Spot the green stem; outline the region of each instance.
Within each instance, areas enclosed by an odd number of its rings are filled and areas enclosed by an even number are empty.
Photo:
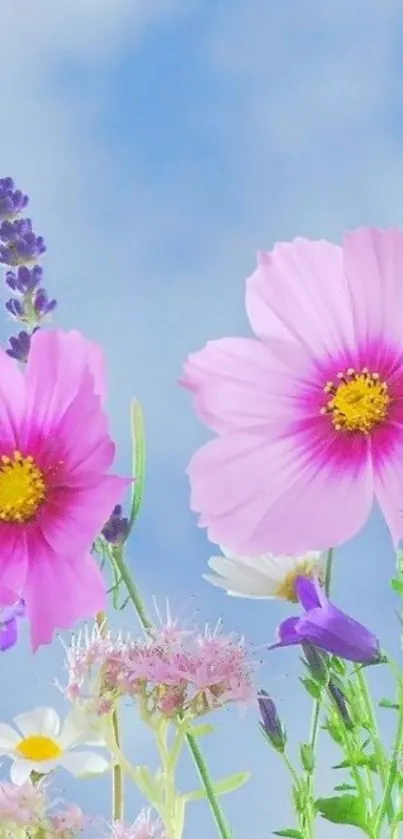
[[[122,769],[120,764],[115,763],[113,769],[112,784],[113,806],[113,821],[121,821],[123,818],[123,784]],[[112,716],[112,724],[114,739],[117,747],[120,748],[119,724],[117,708],[115,709]]]
[[[112,775],[112,815],[113,821],[118,821],[123,819],[124,803],[124,796],[122,770],[121,766],[114,760]],[[118,749],[120,749],[119,720],[117,708],[112,713],[112,728],[114,741]],[[102,612],[97,615],[96,621],[101,633],[104,635],[107,631],[107,615]]]
[[[384,793],[375,826],[375,835],[376,839],[380,839],[384,817],[389,812],[391,806],[393,813],[392,793],[399,770],[399,760],[403,742],[403,715],[402,708],[400,708],[399,715],[399,720],[395,737],[394,745],[385,787]],[[398,675],[399,703],[401,705],[403,698],[403,685],[401,677]]]
[[[232,834],[214,789],[208,768],[199,747],[196,739],[191,734],[186,733],[185,737],[196,768],[204,787],[211,811],[214,818],[218,833],[222,839],[232,839]],[[113,550],[113,560],[120,573],[122,579],[126,587],[137,613],[140,623],[145,631],[148,632],[152,629],[153,625],[147,614],[141,595],[128,569],[123,556],[123,548],[120,546]]]
[[[315,754],[319,729],[320,713],[322,701],[322,695],[315,701],[311,719],[309,743],[313,757]],[[330,592],[333,557],[334,555],[333,547],[328,550],[325,571],[325,578],[324,585],[327,596]],[[313,779],[313,773],[310,773],[307,778],[308,790],[308,794],[312,797]],[[308,839],[312,834],[312,817],[310,813],[309,818],[309,824],[306,826],[308,831]]]

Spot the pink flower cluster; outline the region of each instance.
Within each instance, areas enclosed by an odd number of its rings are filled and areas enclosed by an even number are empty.
[[[110,712],[116,700],[123,695],[132,697],[140,703],[142,716],[150,721],[156,713],[172,718],[186,713],[191,717],[199,716],[225,704],[235,702],[244,703],[257,698],[252,677],[253,667],[247,656],[243,640],[206,629],[203,634],[195,630],[187,631],[178,629],[173,623],[159,629],[155,629],[144,639],[124,639],[120,636],[116,638],[109,632],[105,638],[96,627],[91,634],[78,636],[67,653],[69,680],[66,692],[70,701],[84,702],[99,715]]]
[[[140,814],[132,826],[127,826],[120,822],[115,822],[112,828],[112,834],[111,839],[167,839],[163,824],[158,820],[153,820],[149,810],[143,810]]]
[[[0,836],[15,836],[19,828],[31,829],[29,835],[35,831],[35,835],[39,835],[45,839],[74,839],[79,836],[85,826],[85,818],[79,807],[72,806],[52,814],[49,810],[49,803],[46,796],[45,786],[41,784],[35,786],[28,780],[24,785],[18,786],[8,782],[0,782]]]

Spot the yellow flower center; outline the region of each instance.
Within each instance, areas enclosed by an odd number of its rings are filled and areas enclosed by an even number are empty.
[[[57,743],[49,737],[38,735],[32,735],[21,740],[16,747],[17,753],[27,760],[38,762],[56,759],[60,757],[63,753],[63,751]]]
[[[302,561],[291,571],[283,579],[275,592],[275,596],[293,603],[298,603],[298,597],[295,588],[295,583],[298,578],[301,577],[312,579],[315,574],[321,581],[322,575],[321,570],[318,569],[317,565],[308,557]]]
[[[337,431],[349,431],[354,432],[359,431],[365,434],[369,434],[373,427],[383,421],[386,417],[391,399],[386,382],[381,381],[378,372],[371,373],[366,367],[360,372],[356,372],[353,368],[349,368],[345,373],[338,373],[339,385],[329,381],[323,389],[332,396],[326,406],[321,409],[321,413],[331,415],[332,424]]]
[[[46,491],[45,483],[43,474],[34,461],[33,457],[29,455],[24,457],[19,451],[15,451],[11,458],[3,454],[0,458],[0,520],[19,523],[24,522],[32,518],[45,499]]]

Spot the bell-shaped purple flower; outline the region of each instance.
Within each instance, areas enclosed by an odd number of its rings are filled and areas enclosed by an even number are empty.
[[[308,642],[318,647],[344,659],[365,664],[375,664],[383,660],[378,639],[361,624],[334,606],[328,599],[318,580],[301,577],[295,581],[295,589],[299,600],[306,613],[299,617],[291,617],[282,622],[277,632],[278,641],[268,649],[300,644]]]

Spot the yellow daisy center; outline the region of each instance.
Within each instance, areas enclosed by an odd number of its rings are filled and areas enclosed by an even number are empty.
[[[27,521],[33,517],[45,499],[46,491],[44,476],[31,455],[24,457],[19,451],[15,451],[11,458],[3,454],[0,458],[0,520],[19,523]]]
[[[275,592],[275,596],[293,603],[298,603],[298,597],[295,588],[295,583],[298,578],[301,577],[312,579],[314,574],[321,580],[322,575],[316,564],[308,557],[303,560],[284,577]]]
[[[391,399],[386,382],[381,381],[378,372],[371,373],[367,368],[363,368],[361,372],[356,372],[353,368],[349,368],[345,373],[338,373],[339,384],[328,382],[323,389],[331,396],[326,406],[321,409],[321,413],[330,415],[334,428],[338,431],[361,432],[368,435],[374,426],[380,423],[386,418]]]
[[[28,760],[38,762],[56,759],[62,755],[63,751],[57,743],[49,737],[38,735],[32,735],[21,740],[16,747],[17,753],[22,757]]]

